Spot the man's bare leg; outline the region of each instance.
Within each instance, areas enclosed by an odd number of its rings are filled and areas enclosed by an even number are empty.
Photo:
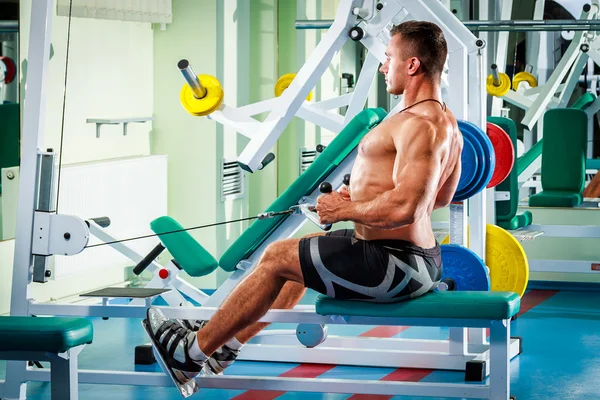
[[[197,344],[205,355],[209,356],[230,339],[257,322],[274,304],[287,281],[292,281],[303,285],[303,279],[299,257],[299,239],[287,239],[273,243],[267,248],[255,269],[246,279],[237,286],[224,302],[205,327],[197,332]],[[256,328],[247,331],[252,333]]]
[[[299,303],[306,291],[305,285],[291,281],[287,281],[284,285],[279,295],[271,307],[271,309],[290,309],[294,307]],[[246,343],[270,324],[271,323],[264,323],[258,322],[244,329],[234,336],[242,344]],[[303,236],[303,238],[307,238],[319,236],[324,236],[326,232],[317,232],[309,234]]]
[[[306,291],[306,289],[303,284],[291,281],[287,281],[284,285],[279,295],[273,304],[270,309],[291,309],[299,303]],[[235,335],[236,339],[242,344],[246,343],[270,324],[266,322],[256,322]]]

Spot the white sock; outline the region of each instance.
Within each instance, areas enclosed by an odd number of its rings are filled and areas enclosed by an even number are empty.
[[[232,338],[224,344],[233,350],[240,350],[243,345],[243,344],[238,341],[235,337]]]
[[[198,363],[206,361],[208,358],[203,352],[200,348],[198,344],[197,337],[195,336],[193,341],[190,344],[188,349],[188,353],[191,358]]]

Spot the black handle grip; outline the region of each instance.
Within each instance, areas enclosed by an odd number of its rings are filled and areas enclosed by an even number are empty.
[[[274,153],[270,152],[264,158],[261,163],[262,167],[260,168],[263,169],[270,163],[275,159],[275,157]]]
[[[90,218],[90,219],[103,228],[108,228],[106,227],[110,226],[111,222],[109,217],[98,217],[96,218]]]
[[[345,174],[343,178],[343,182],[345,185],[349,185],[350,183],[350,179],[351,175],[349,174]]]
[[[152,262],[155,259],[165,250],[165,247],[160,243],[149,253],[134,267],[133,272],[136,275],[140,275]]]
[[[322,182],[319,189],[321,193],[325,193],[324,194],[333,192],[332,191],[332,185],[328,182]]]

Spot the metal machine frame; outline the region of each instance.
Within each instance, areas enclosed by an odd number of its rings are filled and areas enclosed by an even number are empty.
[[[450,90],[444,93],[457,118],[471,121],[479,127],[485,126],[485,89],[482,83],[485,55],[481,50],[486,44],[477,38],[437,0],[389,0],[381,13],[374,14],[374,1],[342,0],[334,25],[281,98],[238,108],[223,106],[209,117],[254,137],[239,159],[247,165],[256,166],[295,114],[338,130],[362,108],[389,36],[384,35],[389,22],[406,8],[412,18],[436,22],[446,34],[449,51]],[[13,279],[11,299],[11,315],[66,315],[135,318],[143,317],[147,304],[109,305],[107,301],[100,305],[40,304],[30,297],[30,283],[47,281],[48,257],[56,254],[67,255],[80,253],[88,243],[90,233],[102,237],[98,227],[77,217],[57,214],[54,209],[56,164],[54,153],[41,151],[45,114],[45,78],[48,67],[53,0],[41,0],[32,11],[29,55],[28,94],[24,107],[22,151]],[[498,357],[490,368],[498,370],[491,379],[492,389],[477,385],[458,385],[459,389],[451,389],[444,385],[425,390],[422,384],[390,384],[379,393],[439,394],[508,399],[508,360],[518,354],[519,340],[511,340],[509,322],[504,321],[501,328],[492,326],[492,337],[499,339],[499,348],[491,347],[484,334],[489,321],[430,321],[422,319],[398,320],[357,317],[343,319],[320,316],[310,307],[269,311],[262,320],[272,322],[374,324],[407,324],[429,326],[451,326],[449,340],[434,341],[429,340],[382,339],[330,337],[315,350],[298,345],[290,336],[264,335],[256,339],[263,349],[268,346],[272,351],[255,351],[251,343],[244,348],[242,357],[246,359],[329,363],[333,360],[356,365],[375,365],[463,370],[467,361],[483,361]],[[366,33],[361,40],[370,51],[355,91],[351,94],[313,104],[303,102],[327,66],[325,62],[348,38],[348,31],[356,22]],[[209,318],[227,295],[255,266],[262,251],[273,241],[293,235],[306,220],[289,217],[248,259],[241,262],[231,277],[208,298],[200,297],[202,308],[168,307],[164,310],[169,317],[188,318]],[[165,374],[112,371],[79,371],[81,383],[149,385],[171,385]],[[466,201],[470,209],[471,249],[485,260],[486,191]],[[203,380],[204,386],[230,388],[290,388],[294,381],[286,382],[273,378],[216,377]],[[10,362],[4,392],[9,397],[17,397],[25,391],[20,378],[24,375],[30,380],[48,380],[47,370],[29,370],[23,362]],[[451,241],[461,244],[466,235],[467,215],[461,207],[451,209]],[[354,384],[341,388],[338,382],[304,383],[303,390],[324,391],[351,390],[356,393],[363,391]],[[355,157],[355,152],[326,178],[336,186],[350,170]],[[272,109],[264,124],[257,124],[250,116]],[[326,110],[349,105],[345,119]],[[318,189],[302,201],[314,201],[320,193]],[[372,357],[363,357],[364,351],[369,351]],[[125,254],[129,251],[123,247],[119,250]],[[486,376],[491,365],[486,363]],[[358,22],[357,14],[364,19]],[[130,253],[131,258],[140,257]]]

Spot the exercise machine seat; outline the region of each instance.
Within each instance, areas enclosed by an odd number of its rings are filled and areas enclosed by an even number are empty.
[[[574,207],[580,205],[583,199],[581,193],[584,189],[585,179],[587,139],[588,118],[584,111],[577,109],[553,109],[546,111],[544,117],[544,137],[542,151],[542,192],[530,197],[529,205],[533,207]]]
[[[8,103],[6,104],[0,104],[0,169],[5,168],[18,166],[20,158],[20,146],[19,103]],[[2,188],[0,183],[0,195],[2,192]]]
[[[218,261],[176,221],[172,217],[164,216],[158,218],[151,222],[150,227],[158,235],[162,243],[167,249],[181,268],[189,275],[193,277],[201,277],[212,273],[218,266]]]
[[[62,353],[74,347],[86,344],[91,344],[93,339],[93,326],[90,320],[83,318],[57,317],[0,316],[0,360],[2,351],[41,351],[55,354]]]
[[[408,318],[465,319],[507,320],[511,318],[519,312],[520,306],[520,298],[518,294],[510,292],[472,291],[443,291],[441,292],[431,292],[417,298],[395,303],[377,303],[349,300],[338,300],[322,295],[318,296],[316,302],[316,313],[322,315],[359,316]]]
[[[525,153],[516,161],[517,170],[518,176],[528,167],[542,154],[543,142],[543,138],[537,142]],[[584,110],[592,104],[597,97],[591,93],[586,93],[578,99],[570,108],[575,109]]]
[[[496,224],[504,229],[511,230],[516,230],[532,224],[532,214],[528,211],[522,214],[517,215],[519,197],[518,174],[517,169],[514,165],[508,177],[495,188],[500,192],[508,192],[510,196],[509,200],[503,201],[496,201],[495,205],[496,211]],[[512,142],[515,155],[515,159],[517,159],[517,128],[515,122],[509,118],[501,117],[488,117],[487,121],[496,125],[503,129],[509,136]]]
[[[289,186],[287,190],[281,195],[268,207],[266,211],[279,211],[288,209],[297,204],[302,197],[314,191],[323,179],[341,163],[355,149],[362,138],[385,118],[387,113],[383,108],[365,109],[354,117],[315,160],[305,172]],[[235,270],[239,262],[250,257],[253,253],[275,229],[281,225],[289,215],[256,221],[247,229],[242,234],[228,249],[221,258],[219,263],[222,269],[230,272]]]

